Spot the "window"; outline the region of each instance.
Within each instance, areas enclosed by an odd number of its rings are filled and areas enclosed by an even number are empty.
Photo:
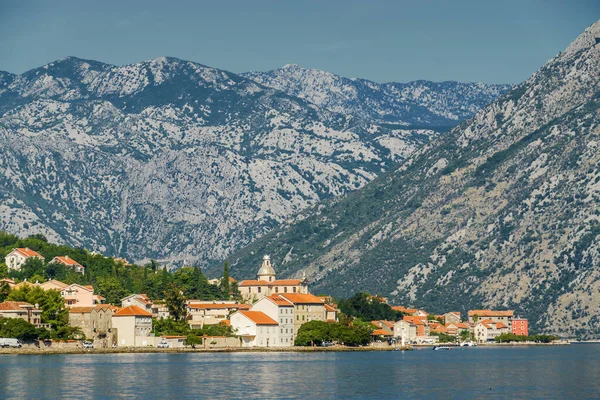
[[[287,287],[284,287],[284,293],[287,293]]]
[[[297,320],[299,320],[299,315],[297,315]]]
[[[275,289],[275,293],[278,293],[278,288],[276,285]]]
[[[302,319],[304,321],[305,321],[305,317],[303,314]]]
[[[293,292],[296,293],[297,289],[296,287],[293,287]]]
[[[259,285],[258,289],[258,293],[261,293],[261,289],[262,289]]]

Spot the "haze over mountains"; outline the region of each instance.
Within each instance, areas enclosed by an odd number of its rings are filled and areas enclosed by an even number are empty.
[[[533,328],[546,332],[594,337],[600,332],[600,164],[600,20],[584,31],[568,48],[552,59],[530,78],[477,113],[474,117],[420,149],[399,167],[345,197],[326,201],[300,215],[284,227],[269,234],[231,256],[233,276],[249,274],[262,254],[270,254],[274,264],[282,276],[298,276],[305,272],[312,282],[312,291],[344,296],[358,290],[366,290],[389,297],[392,303],[423,307],[432,312],[451,309],[465,311],[471,308],[506,307],[528,317]]]
[[[425,82],[420,90],[430,95],[409,99],[410,106],[400,107],[389,93],[376,100],[379,107],[394,124],[379,124],[365,112],[370,100],[363,96],[351,103],[356,115],[344,109],[332,110],[266,86],[239,75],[187,61],[163,57],[126,66],[117,66],[69,57],[19,75],[0,73],[0,206],[0,229],[21,235],[43,233],[51,240],[137,260],[152,258],[170,261],[206,263],[226,257],[230,252],[278,226],[294,214],[321,201],[357,189],[394,166],[439,133],[438,126],[473,114],[486,96],[492,100],[504,86],[482,85],[467,86],[445,106],[444,97],[449,93]],[[418,122],[419,130],[405,126]]]
[[[281,68],[266,72],[250,72],[243,75],[267,86],[281,90],[290,95],[296,96],[333,111],[357,116],[380,123],[392,123],[410,126],[433,127],[454,127],[459,121],[472,117],[480,108],[489,104],[501,94],[510,89],[510,85],[488,85],[480,83],[440,82],[423,81],[378,83],[363,79],[352,79],[339,76],[325,71],[303,68],[297,65],[290,64]]]

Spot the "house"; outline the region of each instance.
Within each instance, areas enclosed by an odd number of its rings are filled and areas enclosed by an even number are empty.
[[[461,332],[465,330],[469,331],[471,330],[471,326],[466,323],[460,322],[456,322],[458,323],[447,323],[445,326],[447,334],[452,335],[460,334]]]
[[[430,335],[430,329],[427,323],[426,317],[410,316],[404,316],[402,319],[416,326],[416,341],[420,338],[426,337]]]
[[[121,300],[121,307],[124,308],[128,307],[132,305],[136,306],[148,312],[152,313],[152,309],[153,303],[151,299],[145,294],[133,294],[122,299]]]
[[[371,340],[374,341],[378,339],[391,339],[393,336],[393,334],[384,329],[377,329],[370,333],[371,337]]]
[[[290,301],[280,295],[270,295],[272,296],[265,297],[254,304],[251,309],[253,311],[260,311],[278,323],[278,338],[271,344],[275,347],[286,347],[293,346],[295,336],[294,335],[294,304]]]
[[[69,310],[69,325],[73,327],[79,327],[82,331],[88,340],[92,340],[96,348],[108,348],[117,344],[117,330],[112,327],[112,315],[120,309],[112,305],[97,305],[92,307],[71,307]]]
[[[208,283],[214,285],[220,285],[223,278],[216,278],[208,280]],[[229,277],[229,281],[230,285],[234,283],[238,283],[236,282],[238,281],[231,277]]]
[[[476,323],[482,320],[490,319],[496,322],[501,322],[508,326],[511,330],[512,324],[512,319],[514,315],[514,311],[510,310],[506,311],[488,310],[469,310],[468,313],[468,323]]]
[[[167,306],[164,300],[152,300],[153,306],[152,305],[152,310],[153,318],[161,319],[165,319],[170,317],[170,311]]]
[[[461,322],[461,316],[460,312],[449,312],[444,314],[444,321],[446,324],[451,323],[457,323]]]
[[[78,262],[71,258],[67,255],[68,256],[58,256],[51,260],[50,263],[54,263],[64,265],[65,267],[72,268],[75,272],[79,273],[84,274],[85,270],[85,268],[80,264]]]
[[[37,305],[33,305],[26,302],[18,301],[7,301],[0,303],[0,318],[17,318],[22,319],[38,327],[42,326],[41,319],[42,310],[39,309]]]
[[[3,278],[5,279],[0,279],[0,286],[1,288],[3,284],[6,284],[10,289],[14,288],[15,284],[15,281],[9,278]]]
[[[139,347],[153,345],[155,341],[153,337],[150,336],[152,332],[152,314],[136,306],[132,305],[121,309],[112,314],[112,327],[117,329],[117,345],[120,347]]]
[[[335,307],[332,305],[328,304],[324,304],[325,314],[325,321],[330,322],[338,322],[338,316],[339,310]]]
[[[245,302],[250,304],[273,294],[297,293],[308,294],[308,284],[306,280],[291,279],[277,280],[275,271],[271,264],[269,255],[263,256],[263,262],[257,274],[258,280],[243,280],[238,286],[240,292]]]
[[[395,322],[382,320],[374,320],[376,321],[371,321],[372,325],[374,325],[377,331],[378,330],[382,330],[385,332],[385,336],[394,336],[394,330]]]
[[[9,270],[15,270],[19,271],[23,265],[28,259],[33,258],[37,258],[44,261],[44,257],[35,251],[28,248],[14,248],[5,258],[5,262]]]
[[[524,318],[514,318],[512,321],[512,325],[511,329],[513,334],[521,336],[529,336],[528,333],[528,320]]]
[[[325,321],[325,305],[322,299],[311,294],[297,293],[284,293],[279,295],[291,302],[294,306],[294,313],[295,317],[294,324],[294,337],[297,336],[300,326],[305,323],[314,320]]]
[[[60,290],[61,295],[65,300],[65,304],[68,308],[76,306],[79,307],[90,307],[94,306],[94,288],[90,285],[85,286],[77,284],[72,284]]]
[[[231,313],[235,312],[241,309],[246,310],[250,309],[250,306],[246,304],[240,304],[234,301],[210,301],[188,300],[186,308],[187,308],[187,319],[188,323],[192,329],[197,328],[201,328],[205,325],[215,325],[227,319]]]
[[[510,333],[510,330],[508,326],[502,322],[497,322],[490,319],[486,319],[478,322],[475,326],[474,331],[475,338],[478,343],[484,343],[488,341],[492,341],[498,336],[506,333]]]
[[[417,325],[413,323],[408,320],[404,320],[397,321],[394,325],[394,337],[402,339],[407,342],[411,342],[416,341],[417,335]]]
[[[417,309],[407,308],[403,306],[391,306],[392,310],[401,312],[405,315],[411,316],[418,312],[418,310]]]
[[[242,339],[242,347],[273,347],[278,341],[279,333],[279,326],[277,322],[262,312],[258,311],[250,311],[242,310],[233,314],[230,319],[232,327],[235,331]]]
[[[60,281],[53,279],[38,285],[44,290],[56,290],[60,291],[69,286],[69,285]]]

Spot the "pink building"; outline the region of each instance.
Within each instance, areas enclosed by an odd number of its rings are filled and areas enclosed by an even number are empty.
[[[64,298],[66,307],[93,307],[95,303],[94,300],[94,291],[92,286],[84,286],[77,284],[72,284],[62,289],[61,290],[61,296]]]
[[[520,318],[516,318],[512,320],[512,333],[516,335],[529,336],[528,333],[528,320],[526,319]]]

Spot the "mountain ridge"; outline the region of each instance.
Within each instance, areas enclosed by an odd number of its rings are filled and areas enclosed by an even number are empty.
[[[449,308],[462,311],[483,306],[515,309],[519,314],[529,317],[531,326],[536,330],[592,338],[600,333],[600,299],[596,295],[600,287],[599,255],[600,233],[597,206],[599,202],[597,136],[600,132],[600,21],[584,31],[570,46],[547,63],[530,78],[449,132],[417,150],[404,163],[344,198],[325,201],[230,257],[232,275],[248,276],[260,254],[270,254],[276,269],[284,278],[306,273],[315,290],[346,297],[351,291],[366,290],[388,297],[394,303],[421,307],[437,313]]]

